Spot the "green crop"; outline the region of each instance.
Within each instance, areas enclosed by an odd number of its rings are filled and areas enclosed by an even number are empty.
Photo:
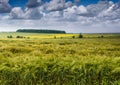
[[[102,35],[105,37],[101,38],[95,37],[95,35],[100,36],[96,34],[92,37],[88,38],[89,34],[84,34],[82,39],[77,38],[73,38],[75,39],[69,37],[59,38],[56,37],[56,39],[52,38],[52,39],[47,38],[43,39],[39,38],[25,38],[21,39],[9,38],[11,39],[4,38],[0,38],[0,85],[120,85],[120,39],[117,33],[117,37],[108,37],[108,35]],[[38,36],[48,36],[48,34],[41,34]],[[28,36],[28,34],[23,34],[28,37],[36,35],[35,34]],[[72,34],[76,36],[78,35],[74,34]],[[91,33],[90,36],[92,35],[93,36]]]

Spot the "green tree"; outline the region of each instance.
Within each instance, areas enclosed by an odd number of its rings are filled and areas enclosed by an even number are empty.
[[[13,36],[11,35],[9,36],[6,37],[8,38],[13,38]]]
[[[76,36],[72,36],[73,40],[75,37]]]
[[[78,37],[79,38],[83,38],[83,35],[80,33]]]

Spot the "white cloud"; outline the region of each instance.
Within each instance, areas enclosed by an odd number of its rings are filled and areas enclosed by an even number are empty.
[[[51,18],[62,18],[63,16],[63,11],[55,11],[51,12],[45,15],[45,18],[48,18],[46,19]]]
[[[98,4],[92,4],[87,6],[88,11],[94,16],[96,16],[104,10],[108,9],[112,4],[108,2],[104,1],[99,1]]]
[[[64,18],[67,19],[71,20],[75,20],[77,16],[76,14],[77,6],[74,6],[70,7],[64,10]]]
[[[64,9],[73,5],[73,3],[69,1],[67,2],[64,1],[66,0],[52,0],[48,3],[46,3],[46,9],[49,11],[62,11]]]
[[[64,30],[68,32],[74,32],[79,33],[83,32],[87,33],[92,32],[120,32],[120,12],[119,5],[112,2],[99,2],[98,4],[90,5],[86,7],[81,5],[80,6],[72,5],[74,4],[70,2],[66,2],[63,0],[52,0],[46,4],[40,5],[42,6],[32,7],[28,7],[24,10],[18,7],[12,9],[11,13],[9,14],[10,16],[13,20],[6,20],[9,19],[8,15],[1,15],[0,17],[1,21],[0,22],[0,26],[3,27],[9,26],[10,27],[14,27],[14,30],[21,28],[29,28],[48,29],[53,29]],[[38,1],[36,0],[37,3],[40,3],[41,1],[42,0]],[[47,6],[47,10],[45,9]],[[1,31],[1,27],[0,29]]]
[[[92,18],[89,18],[88,21],[86,20],[88,19],[84,19],[80,18],[82,19],[82,21],[79,21],[81,20],[72,22],[66,21],[61,21],[57,22],[56,20],[41,20],[43,19],[39,20],[14,20],[10,21],[12,20],[6,20],[8,21],[4,20],[0,21],[1,24],[0,29],[0,30],[4,30],[1,28],[7,28],[7,31],[9,26],[9,30],[13,30],[11,31],[15,30],[14,31],[18,29],[31,29],[29,28],[36,29],[50,29],[65,30],[67,32],[72,33],[70,32],[79,33],[93,33],[98,32],[96,33],[103,32],[120,32],[120,28],[119,30],[120,25],[118,24],[120,24],[120,20],[106,21],[100,21],[100,22],[95,19],[92,20]],[[84,20],[84,22],[86,22],[87,21],[87,23],[84,23],[83,24],[83,20]]]
[[[50,1],[50,2],[46,4],[47,8],[47,10],[52,11],[56,11],[63,10],[65,7],[65,1],[63,0],[54,0]]]
[[[86,7],[85,7],[81,5],[82,6],[73,6],[68,8],[64,10],[64,18],[68,19],[73,20],[77,19],[79,16],[87,16],[88,15],[88,11],[87,11]]]
[[[101,19],[108,20],[113,20],[120,19],[120,14],[119,16],[120,12],[120,9],[119,8],[115,8],[119,6],[116,4],[112,4],[108,9],[104,10],[100,13],[99,14],[97,17]]]
[[[9,15],[11,17],[9,18],[16,19],[23,19],[24,18],[24,14],[23,10],[19,7],[16,7],[12,9]]]
[[[77,9],[77,14],[87,14],[88,12],[86,8],[87,7],[81,6],[80,5]]]
[[[9,15],[8,19],[41,19],[43,17],[44,13],[41,12],[43,11],[40,11],[38,7],[36,8],[26,8],[24,12],[20,7],[16,7],[12,9]]]

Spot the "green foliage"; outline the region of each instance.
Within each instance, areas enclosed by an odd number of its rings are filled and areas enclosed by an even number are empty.
[[[9,36],[6,37],[8,38],[13,38],[13,36],[11,35]]]
[[[76,36],[72,36],[73,40],[75,37]]]
[[[56,39],[56,36],[54,36],[54,39]]]
[[[58,33],[65,34],[66,32],[65,31],[57,30],[50,30],[38,29],[19,29],[15,32],[20,32],[33,33]]]
[[[16,38],[25,38],[22,36],[16,36]]]
[[[104,38],[104,36],[102,35],[97,38]]]
[[[81,34],[79,34],[78,38],[83,38],[83,35]]]

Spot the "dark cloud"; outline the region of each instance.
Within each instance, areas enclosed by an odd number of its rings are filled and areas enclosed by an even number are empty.
[[[40,19],[44,16],[43,15],[39,10],[38,8],[31,8],[27,10],[26,11],[24,17],[24,19]]]
[[[0,13],[7,13],[11,11],[11,7],[8,2],[7,0],[0,0]]]
[[[28,0],[28,1],[26,5],[27,7],[32,8],[40,6],[41,2],[41,0]]]

